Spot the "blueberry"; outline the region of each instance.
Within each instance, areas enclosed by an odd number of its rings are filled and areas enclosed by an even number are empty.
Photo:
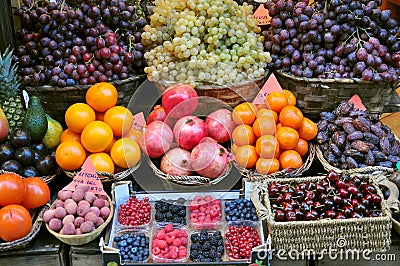
[[[137,247],[133,247],[132,249],[131,247],[131,252],[134,253],[138,252],[137,251]]]
[[[247,213],[245,216],[246,220],[251,220],[252,217],[250,213]]]
[[[216,257],[214,261],[217,262],[222,262],[222,258],[218,257],[217,258]]]
[[[232,216],[231,219],[231,221],[236,221],[237,219],[237,217],[236,216]]]
[[[120,251],[121,256],[125,255],[127,253],[124,251]]]
[[[127,244],[126,240],[122,240],[120,243],[121,248],[122,247],[126,247],[127,245]]]
[[[123,259],[127,260],[128,258],[129,260],[129,256],[127,255],[123,255]]]
[[[229,221],[227,222],[231,221],[231,217],[230,216],[226,216],[226,221]]]
[[[133,243],[133,239],[131,238],[129,238],[125,241],[129,244],[132,244]]]
[[[116,242],[118,242],[122,239],[119,237],[115,237],[114,240]]]
[[[140,246],[140,242],[139,241],[135,241],[134,243],[133,241],[133,246],[138,247]]]

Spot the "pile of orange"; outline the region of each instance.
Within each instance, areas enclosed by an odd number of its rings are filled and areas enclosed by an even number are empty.
[[[299,169],[303,164],[303,158],[308,152],[309,148],[308,141],[312,139],[317,135],[318,131],[317,125],[309,119],[304,117],[302,113],[296,106],[296,98],[288,89],[281,92],[273,92],[268,95],[265,104],[257,105],[247,102],[237,105],[233,110],[232,117],[237,126],[232,133],[232,141],[233,139],[232,151],[235,155],[237,164],[243,168],[254,169],[257,173],[264,174],[271,174],[280,170],[288,168],[292,168]]]
[[[90,158],[98,172],[107,172],[112,174],[127,168],[134,167],[139,161],[141,156],[141,152],[137,142],[140,137],[141,132],[132,128],[134,121],[134,117],[129,109],[122,106],[116,106],[118,98],[118,91],[111,83],[101,82],[90,87],[86,93],[86,103],[75,103],[68,108],[65,114],[65,122],[68,128],[61,134],[61,142],[56,151],[56,160],[60,167],[68,171],[79,170],[88,156]]]

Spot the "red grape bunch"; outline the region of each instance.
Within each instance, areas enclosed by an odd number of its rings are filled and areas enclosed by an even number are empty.
[[[265,39],[264,48],[271,53],[272,62],[267,65],[269,69],[281,69],[296,76],[309,78],[313,77],[324,78],[361,78],[366,81],[383,82],[397,82],[400,71],[400,44],[397,38],[399,28],[395,19],[391,18],[391,10],[380,10],[381,0],[376,1],[362,0],[355,1],[345,0],[333,0],[315,1],[313,5],[309,5],[308,0],[273,0],[265,4],[272,18],[270,30],[264,32]]]
[[[16,15],[21,16],[22,27],[16,34],[16,38],[19,45],[16,49],[14,58],[19,64],[19,73],[22,77],[23,84],[32,86],[41,85],[63,86],[83,85],[121,80],[143,73],[144,63],[143,53],[144,47],[141,41],[141,34],[147,21],[143,18],[144,14],[140,7],[131,5],[125,0],[101,0],[91,1],[87,0],[65,1],[58,3],[49,1],[23,0],[20,8],[16,11]]]

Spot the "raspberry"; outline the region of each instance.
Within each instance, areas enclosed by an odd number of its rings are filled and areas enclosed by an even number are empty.
[[[170,246],[169,249],[170,253],[171,251],[175,252],[178,252],[179,250],[180,249],[176,246]]]
[[[166,238],[166,242],[168,245],[172,245],[175,239],[175,236],[168,236],[167,234]]]
[[[208,195],[204,197],[204,199],[207,203],[211,202],[213,198],[209,195]]]
[[[164,229],[159,230],[156,234],[156,238],[160,240],[165,240],[166,235]]]
[[[181,238],[181,244],[180,248],[185,247],[186,246],[188,242],[187,238]],[[185,249],[186,251],[186,248]]]
[[[179,247],[182,245],[182,239],[178,238],[176,239],[174,239],[173,244],[174,246]]]
[[[186,249],[184,250],[179,250],[178,254],[178,258],[180,259],[184,259],[186,257],[187,253]]]
[[[159,247],[161,249],[165,249],[167,246],[167,242],[164,240],[158,240],[155,245]]]
[[[192,213],[190,216],[190,220],[195,219],[197,219],[198,214],[196,213]]]
[[[202,197],[200,196],[196,196],[194,199],[194,201],[198,201],[202,200]]]
[[[172,225],[173,224],[167,224],[165,227],[165,232],[168,233],[173,231],[174,229]]]
[[[176,259],[178,258],[178,254],[175,250],[171,250],[167,255],[167,258],[172,259]]]
[[[156,247],[153,247],[152,251],[154,255],[159,255],[161,252],[160,248],[158,246],[154,246]]]

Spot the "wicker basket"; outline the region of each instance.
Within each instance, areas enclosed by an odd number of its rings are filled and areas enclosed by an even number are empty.
[[[379,166],[372,166],[357,168],[345,170],[340,169],[333,166],[329,164],[327,160],[324,158],[323,153],[319,145],[316,145],[316,155],[318,159],[321,163],[323,165],[324,169],[328,171],[333,170],[339,173],[343,171],[346,171],[350,173],[367,174],[375,172],[379,172],[389,177],[393,175],[396,171],[392,168],[383,167]]]
[[[380,217],[376,217],[341,219],[337,220],[333,219],[323,219],[315,221],[276,222],[272,214],[272,210],[269,198],[268,189],[269,183],[278,182],[282,184],[291,184],[295,186],[300,183],[309,181],[316,182],[322,180],[324,176],[316,177],[293,178],[287,179],[283,178],[275,179],[271,179],[255,183],[254,189],[251,194],[251,198],[257,210],[257,213],[262,220],[266,220],[268,231],[272,241],[273,248],[276,250],[295,250],[299,252],[306,250],[311,250],[318,254],[325,253],[334,249],[338,252],[340,249],[347,250],[362,250],[381,251],[386,250],[390,247],[391,239],[391,229],[392,227],[391,214],[387,205],[389,201],[383,201],[381,207],[383,215]],[[383,200],[383,195],[376,182],[374,177],[360,176],[364,180],[369,180],[377,189],[379,195]]]
[[[44,212],[49,209],[50,205],[51,204],[46,204],[46,205],[42,207],[42,208],[38,213],[36,218],[33,223],[30,231],[25,237],[9,242],[0,243],[0,251],[4,251],[23,248],[30,244],[30,243],[38,234],[41,228],[43,221],[42,217]]]
[[[61,171],[60,167],[59,169],[58,167],[56,171],[53,175],[44,176],[40,176],[41,180],[42,179],[48,184],[55,178],[56,178]],[[0,170],[0,174],[11,173],[11,174],[15,174],[15,173],[2,170]]]
[[[390,101],[396,85],[392,83],[388,82],[378,84],[358,79],[328,79],[296,77],[290,74],[277,70],[276,76],[281,86],[293,92],[297,100],[297,105],[307,117],[317,118],[322,111],[334,110],[342,101],[350,99],[354,94],[358,94],[366,107],[370,113],[382,113],[385,107]]]
[[[302,173],[309,169],[314,159],[315,153],[315,147],[316,146],[311,143],[310,142],[309,150],[306,161],[303,164],[299,169],[286,169],[267,175],[260,174],[255,172],[254,169],[247,169],[240,166],[239,166],[235,160],[234,165],[241,175],[248,179],[250,181],[260,181],[268,179],[272,179],[284,177],[286,178],[297,177],[302,175]]]
[[[85,96],[86,92],[90,87],[92,85],[79,85],[71,87],[58,87],[45,85],[47,86],[27,87],[24,88],[31,94],[29,95],[37,96],[41,99],[44,110],[51,116],[58,121],[63,122],[65,112],[68,108],[71,105],[78,102],[85,102]],[[146,75],[141,75],[120,81],[116,81],[110,82],[118,89],[118,100],[117,105],[127,106],[132,96],[136,90],[142,83],[146,79]]]
[[[135,167],[129,168],[125,170],[118,173],[112,174],[105,172],[96,172],[100,179],[102,183],[113,182],[121,181],[125,179],[129,176],[140,167],[142,161],[142,157]],[[79,172],[80,171],[69,171],[63,170],[67,177],[69,177],[73,179]]]
[[[80,235],[66,235],[60,234],[50,229],[47,223],[46,222],[46,227],[49,232],[62,242],[73,246],[86,244],[92,241],[98,237],[107,226],[113,218],[114,208],[111,198],[107,196],[110,206],[110,213],[107,219],[108,220],[105,220],[103,224],[90,233],[88,233]],[[54,208],[55,206],[55,201],[50,207],[50,209]]]
[[[175,176],[168,174],[165,173],[160,170],[153,161],[152,159],[148,158],[148,163],[150,167],[153,171],[155,175],[162,179],[166,181],[170,181],[177,184],[181,185],[190,186],[211,185],[216,184],[223,180],[230,172],[232,168],[232,163],[229,163],[228,166],[222,175],[214,179],[212,179],[205,177],[197,175],[185,176]]]
[[[240,103],[247,101],[252,102],[257,95],[267,79],[268,75],[267,73],[264,77],[251,81],[246,81],[236,84],[223,86],[225,85],[215,84],[203,81],[201,86],[196,86],[195,88],[200,98],[199,103],[199,110],[215,110],[224,106],[216,106],[215,107],[216,103],[215,99],[217,99],[230,106],[230,107],[234,107]],[[170,86],[177,83],[172,81],[160,81],[155,83],[156,87],[161,94]]]

